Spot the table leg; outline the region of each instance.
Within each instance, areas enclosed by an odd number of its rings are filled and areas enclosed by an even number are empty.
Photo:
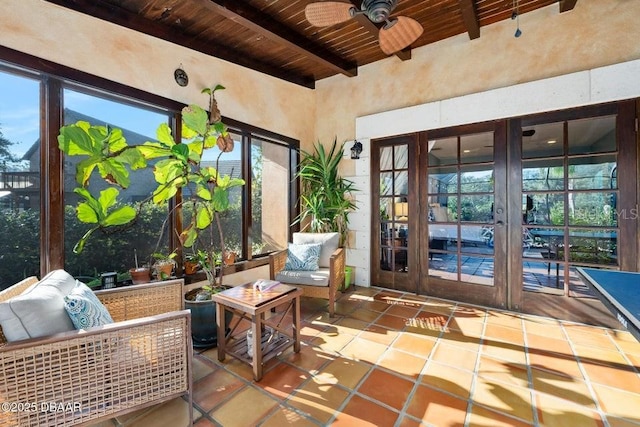
[[[261,314],[257,315],[252,315],[252,330],[253,352],[252,363],[254,379],[256,381],[260,381],[262,377],[262,331],[262,315]]]
[[[296,296],[294,299],[293,322],[293,328],[294,350],[295,354],[300,352],[300,296]]]
[[[225,351],[226,341],[225,330],[226,326],[225,321],[225,310],[224,306],[220,303],[216,303],[216,310],[217,332],[217,343],[218,361],[224,361],[225,357]]]

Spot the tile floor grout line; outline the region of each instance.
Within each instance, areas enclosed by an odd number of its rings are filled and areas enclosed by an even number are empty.
[[[425,372],[433,361],[432,360],[432,356],[437,350],[440,344],[440,340],[444,333],[448,324],[449,324],[457,306],[455,303],[454,309],[450,311],[449,317],[445,325],[441,326],[440,332],[436,338],[436,342],[429,353],[426,357],[425,363],[405,401],[403,406],[400,411],[400,415],[396,421],[394,427],[400,427],[403,419],[407,416],[417,419],[407,412],[409,406],[417,391],[422,384],[423,372]],[[422,309],[418,314],[423,311]]]
[[[485,335],[488,323],[488,312],[485,308],[484,313],[484,318],[482,328],[481,335],[478,347],[476,354],[476,362],[474,367],[472,380],[471,384],[469,388],[469,395],[467,399],[467,407],[465,419],[464,424],[465,427],[468,427],[471,420],[472,410],[474,403],[474,395],[478,379],[481,359],[481,355],[483,354],[483,347],[485,340]]]
[[[525,363],[527,371],[528,383],[530,390],[531,407],[534,426],[538,426],[540,423],[538,415],[536,400],[537,394],[533,392],[535,391],[533,379],[533,374],[530,359],[528,343],[528,335],[525,322],[522,318],[520,318],[522,329],[524,345],[523,344],[523,349],[525,357]]]
[[[573,340],[569,334],[565,327],[565,321],[560,322],[561,329],[565,334],[569,345],[578,365],[580,372],[584,379],[585,384],[587,388],[596,407],[596,411],[600,416],[604,427],[610,427],[610,426],[606,412],[601,408],[600,401],[591,382],[591,379],[583,365],[582,359],[579,355],[575,348]]]

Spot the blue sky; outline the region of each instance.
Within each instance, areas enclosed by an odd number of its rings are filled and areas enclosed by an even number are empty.
[[[10,149],[17,155],[22,156],[39,137],[39,82],[31,79],[6,73],[0,71],[0,130],[5,138],[15,143]],[[147,136],[151,139],[155,138],[156,129],[159,124],[167,121],[166,115],[110,101],[70,90],[65,90],[65,107],[95,118],[105,123],[109,123]],[[224,158],[230,160],[239,158],[239,143],[234,151]]]

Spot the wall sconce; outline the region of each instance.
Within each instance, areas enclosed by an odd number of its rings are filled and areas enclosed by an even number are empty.
[[[359,159],[363,149],[362,143],[358,142],[360,141],[355,140],[353,145],[350,150],[351,150],[351,159]]]

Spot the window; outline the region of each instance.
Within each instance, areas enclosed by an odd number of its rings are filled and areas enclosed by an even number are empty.
[[[78,202],[78,196],[72,191],[77,185],[75,178],[76,163],[83,158],[75,156],[66,156],[64,160],[64,191],[65,213],[64,220],[65,252],[65,269],[75,277],[89,280],[105,272],[125,272],[136,264],[136,258],[140,264],[150,261],[152,253],[157,252],[169,253],[167,233],[162,227],[168,212],[168,206],[156,206],[150,203],[145,203],[156,185],[151,168],[131,172],[131,185],[126,189],[120,189],[120,200],[142,210],[137,220],[130,226],[116,229],[114,233],[106,234],[102,231],[95,232],[81,253],[74,253],[73,248],[81,237],[91,226],[77,220],[75,208]],[[65,125],[83,121],[96,125],[107,125],[121,129],[128,145],[140,145],[147,141],[154,140],[156,129],[161,123],[169,121],[168,113],[123,103],[119,101],[66,88],[63,93],[64,101],[63,119]],[[88,190],[96,196],[108,185],[94,173]]]
[[[0,68],[0,143],[0,290],[5,288],[28,276],[40,274],[40,163],[39,159],[40,149],[39,103],[40,90],[39,81],[27,75],[14,73]]]
[[[0,86],[3,96],[0,102],[0,233],[11,234],[0,241],[0,290],[30,275],[40,275],[56,268],[66,268],[73,274],[87,279],[108,271],[123,271],[134,265],[136,256],[143,263],[154,249],[169,208],[145,207],[139,220],[129,229],[91,239],[81,257],[71,251],[86,227],[77,223],[73,207],[76,198],[73,158],[59,161],[56,137],[62,125],[82,120],[95,124],[107,124],[123,129],[128,142],[138,143],[154,139],[157,125],[169,122],[179,127],[182,104],[33,57],[0,47],[0,56],[12,62],[0,62]],[[235,176],[243,177],[247,183],[232,195],[232,208],[223,215],[226,244],[242,259],[251,259],[287,246],[292,219],[296,214],[293,205],[296,198],[295,174],[299,144],[296,140],[225,118],[236,144],[235,150],[222,156],[220,167]],[[122,192],[127,203],[138,205],[147,197],[154,180],[141,171],[129,188]],[[40,193],[52,195],[47,200],[47,210],[40,211]],[[46,164],[49,173],[41,179],[40,164]],[[168,237],[166,231],[160,246],[169,250]],[[23,160],[8,162],[12,155]],[[40,123],[50,126],[40,131]],[[40,145],[40,135],[48,139]],[[46,74],[37,70],[46,68]],[[20,234],[20,240],[11,237]],[[190,215],[186,208],[183,215]]]

